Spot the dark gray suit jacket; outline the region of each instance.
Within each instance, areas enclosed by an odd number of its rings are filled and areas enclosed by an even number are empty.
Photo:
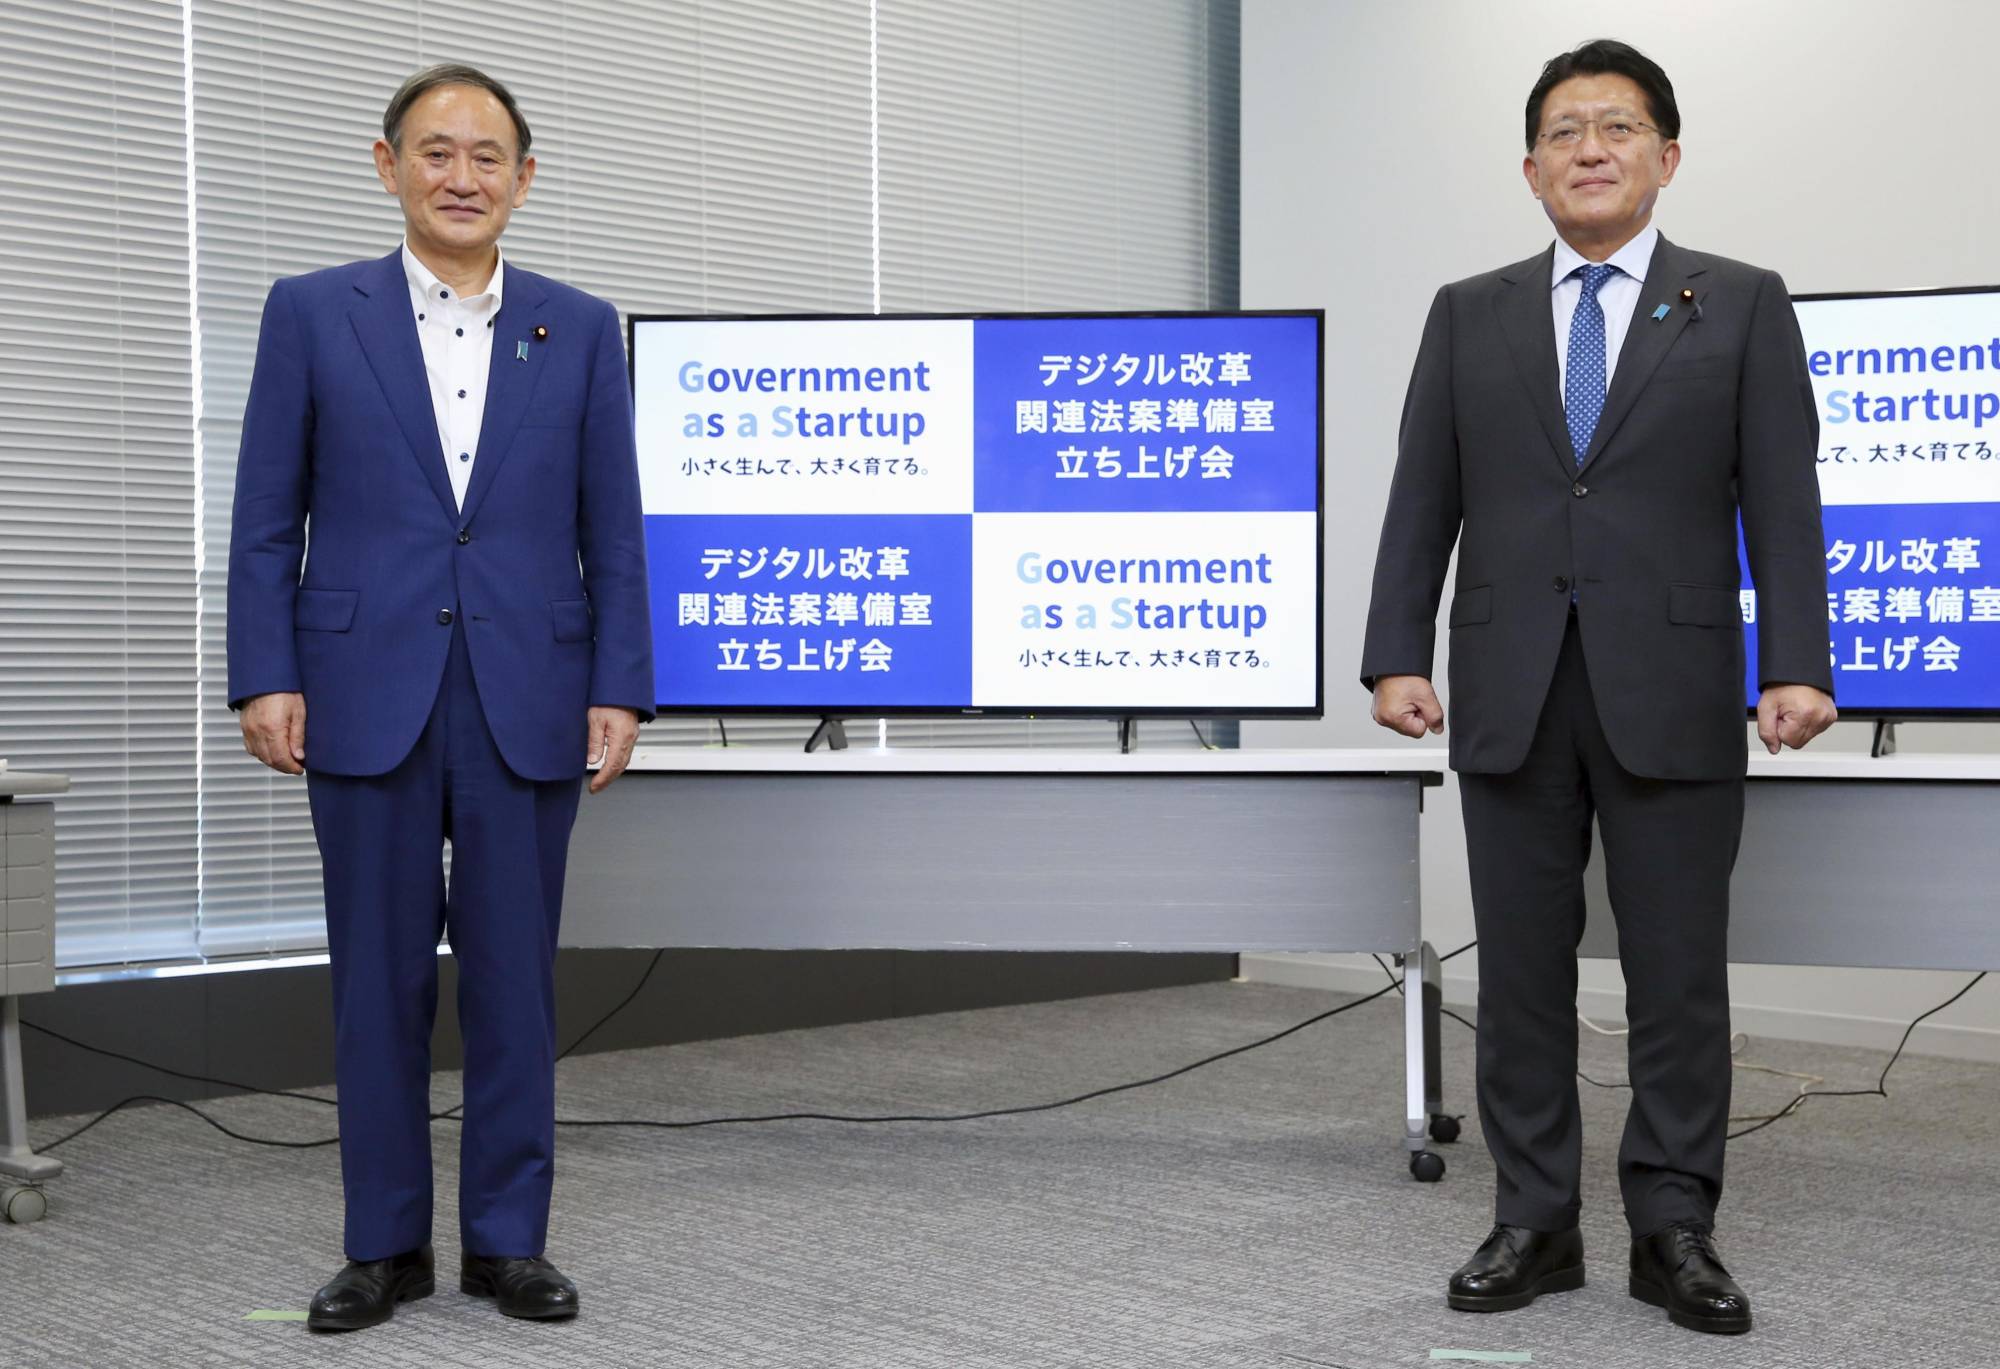
[[[1433,302],[1406,399],[1397,460],[1377,560],[1360,676],[1431,675],[1439,597],[1454,541],[1460,550],[1450,616],[1449,739],[1453,768],[1502,774],[1520,766],[1534,733],[1570,614],[1572,590],[1594,699],[1613,754],[1633,774],[1666,779],[1728,779],[1746,770],[1744,668],[1736,529],[1739,511],[1756,591],[1760,682],[1831,686],[1823,542],[1816,468],[1818,422],[1797,321],[1779,275],[1732,260],[1682,249],[1660,237],[1582,470],[1577,467],[1562,408],[1549,293],[1553,247],[1526,261],[1444,287]]]

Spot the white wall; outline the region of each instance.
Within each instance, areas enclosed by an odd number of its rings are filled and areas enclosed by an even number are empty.
[[[1322,722],[1246,724],[1245,746],[1382,746],[1395,740],[1372,725],[1355,676],[1376,538],[1393,461],[1397,418],[1425,311],[1438,285],[1530,255],[1550,241],[1551,228],[1520,178],[1525,97],[1546,58],[1593,37],[1618,37],[1658,60],[1674,82],[1683,120],[1684,164],[1661,198],[1654,221],[1677,242],[1779,269],[1796,292],[2000,283],[2000,178],[1992,169],[1991,55],[2000,49],[2000,6],[1985,0],[1638,1],[1591,14],[1557,0],[1435,0],[1395,4],[1352,0],[1246,0],[1242,36],[1242,305],[1328,309],[1327,716]],[[1757,1033],[1892,1047],[1903,1024],[1965,983],[1964,974],[1743,966],[1731,974],[1737,1027]],[[1423,873],[1427,937],[1444,950],[1473,939],[1455,785],[1427,804]],[[1915,1048],[2000,1060],[2000,982],[1989,981],[1918,1031]],[[1257,958],[1245,958],[1249,977],[1353,986],[1381,973],[1363,957]],[[2000,726],[1903,725],[1904,751],[2000,750]],[[1584,1007],[1594,1015],[1621,1016],[1622,982],[1615,962],[1584,964]],[[1447,997],[1471,1000],[1476,951],[1448,965]],[[1866,726],[1842,723],[1814,746],[1866,750]]]

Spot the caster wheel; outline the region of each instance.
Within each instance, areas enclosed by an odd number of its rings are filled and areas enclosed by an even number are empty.
[[[1447,1144],[1457,1142],[1461,1133],[1461,1125],[1458,1118],[1445,1114],[1435,1114],[1429,1119],[1429,1136],[1436,1142]]]
[[[1436,1183],[1443,1177],[1446,1168],[1444,1160],[1436,1154],[1423,1150],[1412,1155],[1410,1162],[1410,1171],[1417,1181],[1425,1183]]]
[[[0,1211],[9,1220],[17,1224],[28,1224],[39,1220],[46,1214],[47,1202],[44,1192],[37,1186],[0,1188]]]

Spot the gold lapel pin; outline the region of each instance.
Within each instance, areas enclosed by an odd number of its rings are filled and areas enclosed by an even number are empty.
[[[544,325],[537,325],[532,331],[535,339],[539,341],[546,340],[549,335],[549,329]]]
[[[1688,303],[1693,301],[1694,297],[1694,291],[1690,288],[1684,288],[1681,292],[1680,297],[1683,303]],[[540,330],[538,330],[538,337],[540,334]]]

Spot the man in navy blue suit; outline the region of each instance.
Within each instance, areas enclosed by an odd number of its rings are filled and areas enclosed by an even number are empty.
[[[553,1165],[554,957],[568,842],[586,768],[596,793],[622,773],[654,696],[643,523],[622,333],[614,306],[502,261],[497,241],[534,180],[529,127],[506,87],[470,66],[436,66],[412,76],[391,99],[373,155],[382,184],[403,206],[406,240],[390,255],[276,282],[263,316],[238,468],[228,590],[229,692],[251,754],[283,774],[305,774],[325,874],[348,1263],[312,1300],[313,1330],[358,1330],[433,1290],[429,1057],[440,933],[458,961],[465,1095],[460,1161],[461,1287],[516,1317],[565,1318],[579,1310],[576,1286],[544,1258]],[[448,889],[440,868],[444,842],[454,856]]]

